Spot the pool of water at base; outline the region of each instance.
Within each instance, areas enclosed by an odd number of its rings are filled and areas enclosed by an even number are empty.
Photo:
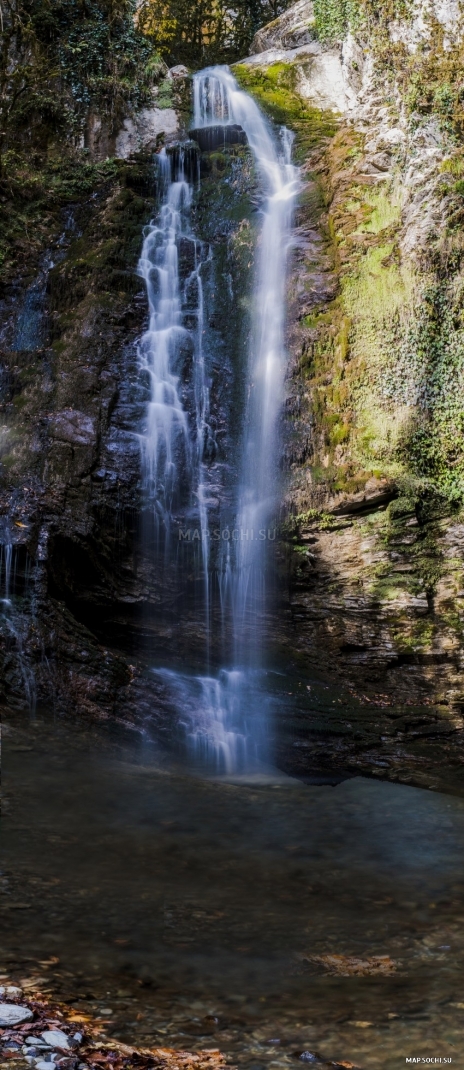
[[[68,1000],[79,1011],[100,1017],[108,1034],[131,1043],[189,1049],[219,1047],[233,1064],[256,1070],[298,1068],[298,1052],[307,1051],[370,1068],[397,1070],[409,1058],[452,1059],[453,1068],[464,1066],[464,800],[411,787],[354,778],[335,785],[308,785],[273,774],[246,782],[202,779],[189,774],[128,736],[40,716],[35,720],[9,714],[3,725],[3,801],[0,889],[0,972]]]

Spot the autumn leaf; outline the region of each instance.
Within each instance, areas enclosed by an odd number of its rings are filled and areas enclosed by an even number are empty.
[[[320,955],[303,954],[299,956],[303,961],[307,961],[324,966],[332,973],[345,976],[360,975],[387,975],[396,971],[398,965],[389,955],[379,955],[362,958],[355,956],[348,956],[340,954],[327,953]]]

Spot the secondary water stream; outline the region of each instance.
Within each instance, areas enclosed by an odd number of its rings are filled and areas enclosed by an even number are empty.
[[[209,422],[209,385],[203,350],[204,321],[203,272],[212,255],[192,234],[189,216],[194,176],[187,180],[182,149],[175,157],[161,153],[159,169],[164,192],[159,221],[148,229],[138,270],[146,282],[150,311],[150,325],[140,344],[141,371],[150,376],[151,390],[146,429],[141,438],[146,485],[152,494],[156,518],[169,555],[171,524],[182,497],[188,496],[191,512],[197,515],[202,550],[203,600],[206,638],[204,658],[205,673],[194,677],[161,668],[161,678],[176,702],[191,760],[219,773],[234,773],[255,770],[268,760],[266,714],[270,706],[265,694],[260,694],[260,674],[264,666],[262,635],[267,593],[267,540],[274,537],[270,525],[276,503],[277,420],[282,400],[285,369],[284,326],[287,247],[292,204],[297,187],[296,174],[290,160],[292,136],[283,129],[279,145],[254,100],[239,89],[228,68],[215,67],[194,76],[194,133],[219,126],[244,132],[254,158],[264,196],[253,298],[249,359],[237,482],[233,492],[233,541],[228,541],[214,563],[211,558],[209,520],[208,455],[213,434]],[[210,574],[214,567],[218,575],[224,643],[222,666],[214,677],[210,672]],[[182,402],[180,390],[180,360],[187,347],[193,367],[193,412]],[[191,248],[191,268],[182,287],[180,275],[180,252],[187,242]]]

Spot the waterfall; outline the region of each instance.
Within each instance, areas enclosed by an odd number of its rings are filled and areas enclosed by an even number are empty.
[[[229,599],[233,622],[235,661],[256,670],[260,667],[259,632],[266,601],[265,571],[267,540],[272,534],[268,526],[275,504],[277,420],[282,400],[285,369],[284,326],[286,271],[286,251],[292,204],[296,189],[296,174],[290,161],[292,137],[289,131],[283,130],[281,153],[277,151],[270,129],[254,100],[241,90],[227,68],[216,67],[201,72],[194,77],[194,126],[199,127],[221,123],[241,126],[245,133],[256,162],[266,197],[264,209],[254,293],[252,333],[248,375],[248,395],[244,425],[240,479],[237,490],[236,519],[237,540],[234,567],[227,569],[226,595]]]
[[[190,231],[188,223],[192,189],[185,177],[183,152],[176,162],[178,174],[172,175],[173,163],[163,149],[158,159],[160,185],[164,196],[159,220],[147,228],[137,272],[145,281],[149,306],[149,325],[139,344],[139,368],[148,377],[150,391],[145,432],[140,437],[146,488],[154,504],[155,515],[166,532],[169,526],[183,480],[201,496],[201,472],[202,452],[209,403],[208,390],[205,380],[202,342],[203,328],[203,294],[201,268],[205,252]],[[188,415],[181,398],[180,385],[180,363],[186,355],[191,357],[194,370],[195,421],[195,441],[193,445]],[[179,245],[188,245],[191,268],[182,285],[179,266]],[[184,325],[187,317],[195,324],[189,329]]]
[[[242,127],[253,155],[264,196],[255,283],[239,476],[235,489],[233,542],[222,543],[224,550],[219,563],[222,617],[228,622],[224,666],[217,675],[191,677],[161,669],[162,682],[173,694],[187,745],[193,757],[217,772],[241,772],[266,759],[266,695],[259,690],[263,661],[261,636],[266,605],[266,562],[269,540],[275,537],[273,514],[276,503],[278,417],[282,401],[285,370],[284,325],[286,273],[285,265],[292,206],[297,187],[296,174],[290,161],[292,137],[286,129],[281,132],[280,145],[253,99],[239,89],[228,67],[213,67],[194,76],[194,128],[222,125]],[[146,282],[150,308],[150,326],[140,344],[141,365],[151,378],[151,397],[143,445],[144,469],[157,511],[166,527],[179,489],[180,457],[190,474],[190,493],[195,495],[201,522],[206,614],[209,601],[208,578],[209,543],[202,444],[209,413],[200,328],[193,347],[196,373],[196,425],[193,435],[179,393],[176,353],[184,335],[178,271],[177,245],[180,233],[187,233],[185,217],[192,193],[182,171],[175,181],[167,181],[159,222],[150,228],[145,239],[139,270]],[[195,292],[195,314],[202,330],[201,255],[187,285]]]
[[[156,515],[164,525],[168,526],[177,491],[182,463],[190,472],[192,457],[187,415],[183,407],[179,393],[179,378],[176,367],[179,350],[184,334],[181,319],[177,240],[182,231],[182,215],[189,206],[190,190],[182,175],[176,183],[171,181],[169,161],[164,151],[159,158],[159,175],[161,185],[166,187],[166,198],[161,210],[159,223],[149,227],[144,241],[138,270],[145,282],[149,306],[149,325],[139,344],[139,358],[141,370],[148,376],[150,391],[145,432],[141,437],[145,482],[153,501]]]
[[[8,518],[2,518],[0,525],[0,633],[3,633],[7,648],[14,650],[26,703],[30,712],[34,713],[36,705],[36,680],[25,651],[25,639],[28,627],[28,616],[17,607],[14,596],[17,583],[17,555],[11,534]],[[25,572],[23,578],[24,587],[27,591],[29,577],[29,558],[27,558]]]

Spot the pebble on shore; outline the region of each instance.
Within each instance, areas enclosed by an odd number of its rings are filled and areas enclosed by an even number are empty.
[[[166,1048],[136,1048],[112,1039],[106,1039],[102,1025],[75,1012],[67,1005],[52,1001],[39,992],[26,996],[20,988],[8,984],[0,987],[0,1025],[0,1070],[225,1070],[225,1058],[217,1048],[193,1052]],[[362,1070],[349,1061],[333,1062],[314,1052],[294,1052],[297,1058],[319,1070]]]
[[[155,1067],[159,1070],[218,1070],[223,1067],[225,1059],[219,1050],[213,1049],[193,1053],[166,1048],[147,1049],[135,1048],[112,1039],[105,1039],[101,1024],[85,1021],[85,1027],[76,1021],[76,1014],[67,1006],[52,1002],[39,993],[27,997],[17,985],[0,985],[0,1070],[55,1070],[123,1070],[151,1070]]]

